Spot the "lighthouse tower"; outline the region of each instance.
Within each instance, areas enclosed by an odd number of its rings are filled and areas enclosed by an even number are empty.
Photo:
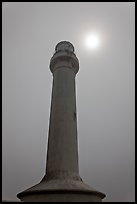
[[[49,127],[48,144],[47,155],[46,170],[45,175],[39,183],[32,187],[18,194],[17,196],[21,201],[32,202],[97,202],[101,202],[105,195],[89,186],[83,182],[79,174],[78,155],[77,128],[76,96],[75,83],[75,77],[79,69],[79,62],[75,54],[73,45],[69,42],[65,41],[62,41],[57,44],[55,48],[55,52],[50,62],[50,69],[53,75],[52,97],[51,102],[50,120]]]

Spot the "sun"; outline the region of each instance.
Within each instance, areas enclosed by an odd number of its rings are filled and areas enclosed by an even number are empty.
[[[99,47],[100,41],[99,37],[96,33],[92,33],[88,35],[87,35],[85,39],[85,44],[87,48],[91,49],[95,49]]]

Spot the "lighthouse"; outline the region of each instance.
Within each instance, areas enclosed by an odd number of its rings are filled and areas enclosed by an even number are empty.
[[[83,181],[79,174],[78,153],[78,148],[77,121],[76,96],[75,79],[76,75],[79,70],[79,61],[75,54],[74,47],[70,42],[66,41],[62,41],[57,44],[55,48],[55,52],[52,57],[50,61],[50,69],[53,75],[52,93],[51,102],[50,117],[48,139],[47,157],[46,161],[45,174],[40,182],[34,186],[20,193],[16,196],[22,201],[27,202],[101,202],[105,195],[105,194],[101,192],[96,190],[83,182]]]

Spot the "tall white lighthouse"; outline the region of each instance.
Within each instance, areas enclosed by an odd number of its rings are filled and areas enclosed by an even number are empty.
[[[21,201],[32,202],[97,202],[101,202],[105,195],[102,193],[85,184],[82,180],[79,174],[78,155],[77,128],[76,96],[75,83],[75,77],[79,69],[79,62],[75,54],[73,45],[69,42],[65,41],[61,41],[56,45],[55,52],[50,62],[50,69],[53,74],[53,83],[52,92],[51,107],[49,128],[48,143],[46,170],[44,178],[39,183],[32,187],[18,194],[17,196]]]

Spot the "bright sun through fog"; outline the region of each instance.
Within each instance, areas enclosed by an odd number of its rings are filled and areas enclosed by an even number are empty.
[[[94,49],[98,48],[100,44],[100,40],[98,35],[96,33],[92,33],[88,35],[85,37],[85,43],[86,47],[90,49]]]

